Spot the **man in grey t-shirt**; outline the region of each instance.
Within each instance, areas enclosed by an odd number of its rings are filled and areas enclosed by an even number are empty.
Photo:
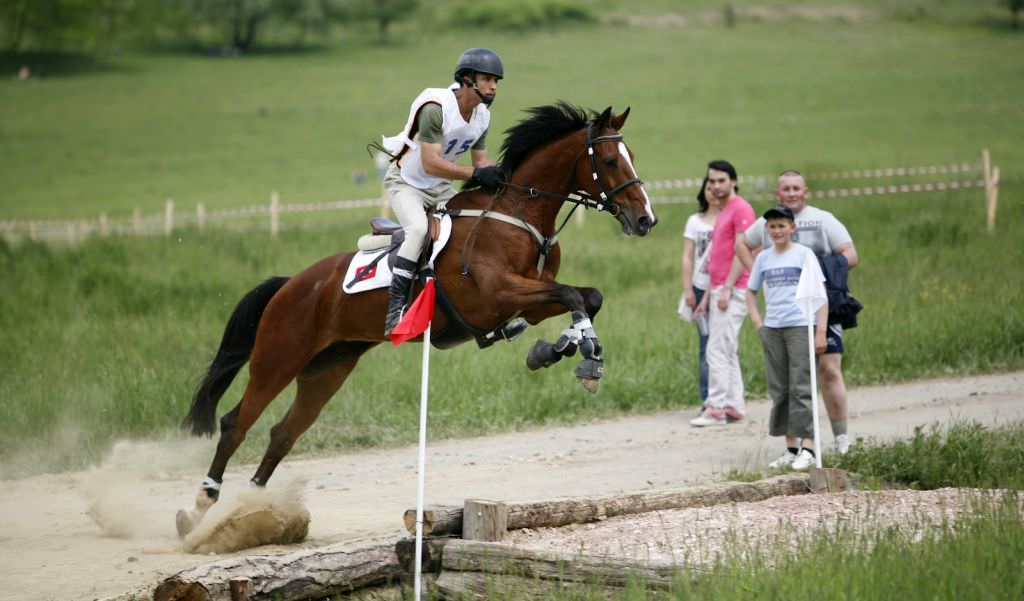
[[[812,249],[818,257],[834,254],[844,255],[851,270],[858,264],[858,255],[848,230],[832,213],[807,205],[806,200],[809,192],[804,177],[796,170],[786,170],[779,175],[776,193],[778,200],[793,212],[797,229],[793,239],[799,243]],[[850,440],[847,432],[848,412],[847,392],[841,366],[843,347],[841,326],[833,324],[828,326],[826,352],[819,357],[818,372],[823,397],[835,439],[835,448],[840,453],[846,453],[849,448]],[[767,243],[772,244],[765,234],[765,221],[760,217],[750,228],[737,236],[735,247],[736,254],[743,266],[750,269],[754,255]]]

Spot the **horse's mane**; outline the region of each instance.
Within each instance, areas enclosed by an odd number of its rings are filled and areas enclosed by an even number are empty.
[[[559,101],[553,105],[533,107],[523,110],[531,116],[505,130],[506,137],[502,145],[500,161],[506,174],[512,174],[534,150],[566,135],[584,127],[595,113],[563,101]]]

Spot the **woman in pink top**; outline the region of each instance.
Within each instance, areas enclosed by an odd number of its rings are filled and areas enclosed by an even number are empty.
[[[709,337],[706,354],[709,368],[708,394],[702,414],[689,422],[696,427],[723,425],[730,421],[743,421],[746,416],[744,389],[738,354],[739,332],[747,314],[745,291],[748,274],[737,262],[734,270],[736,236],[747,229],[755,220],[755,214],[750,204],[737,194],[738,189],[736,169],[727,161],[718,160],[708,163],[707,179],[712,193],[722,206],[712,231],[709,270],[711,291],[705,297],[695,313],[707,312],[709,317]],[[734,293],[734,287],[741,289]]]

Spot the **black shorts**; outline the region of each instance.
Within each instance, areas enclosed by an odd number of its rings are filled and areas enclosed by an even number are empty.
[[[844,351],[842,340],[843,327],[838,324],[831,324],[827,326],[826,339],[826,347],[825,354],[830,354],[835,353],[842,354]]]

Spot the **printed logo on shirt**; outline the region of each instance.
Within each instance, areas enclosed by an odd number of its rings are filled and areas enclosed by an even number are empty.
[[[800,280],[801,267],[791,266],[789,267],[783,267],[768,269],[764,271],[764,281],[766,286],[778,287],[791,286],[796,286]]]

